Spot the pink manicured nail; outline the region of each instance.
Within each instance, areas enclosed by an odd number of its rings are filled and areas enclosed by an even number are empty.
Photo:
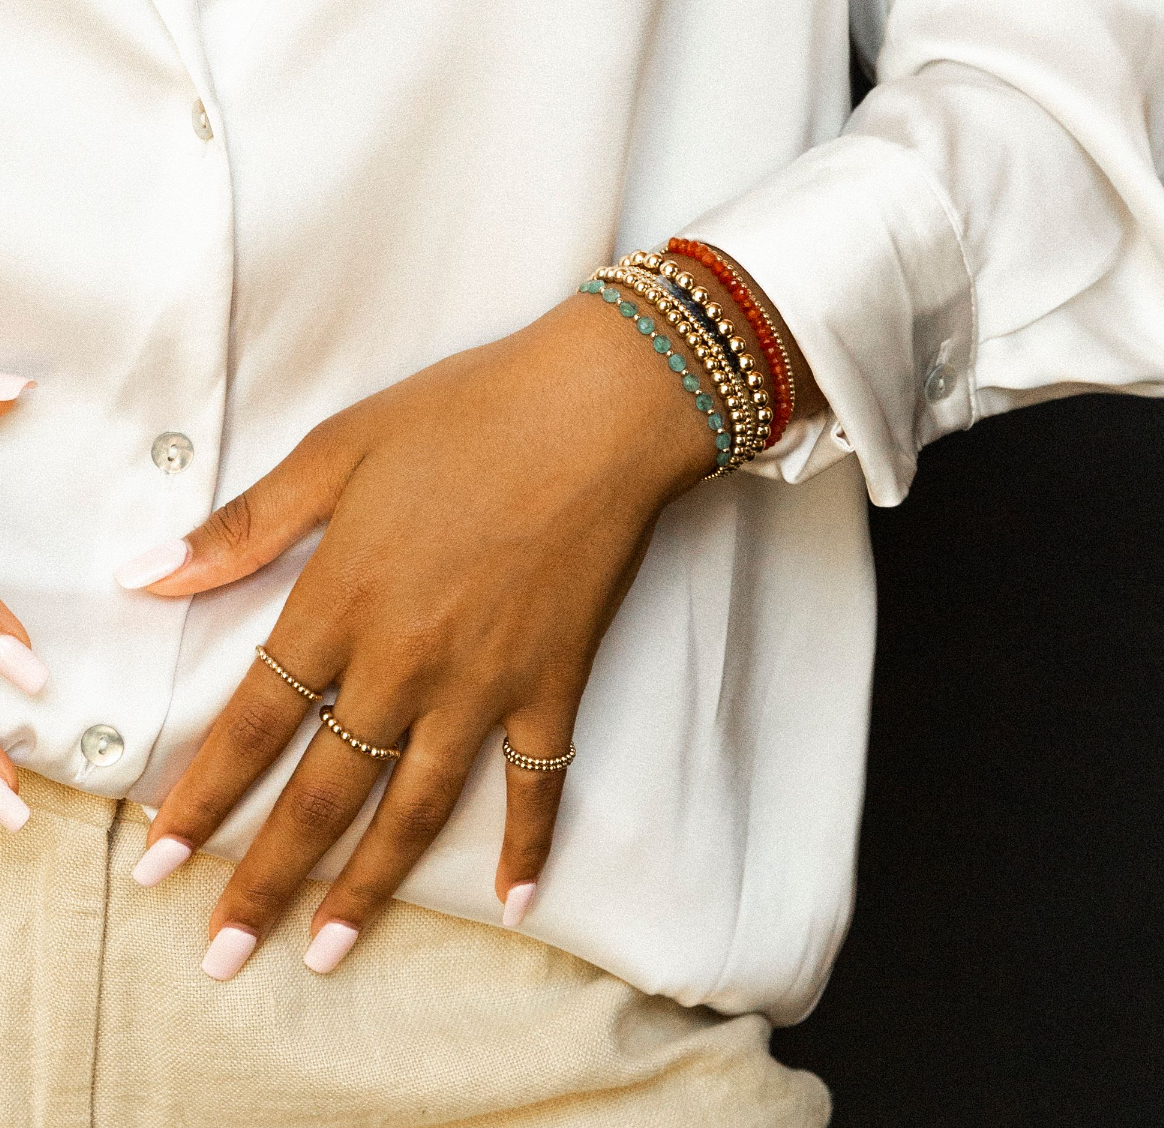
[[[226,926],[219,930],[205,953],[201,968],[209,976],[220,981],[228,980],[238,972],[257,945],[257,936],[242,929]]]
[[[153,887],[167,877],[191,856],[192,848],[172,837],[163,837],[154,843],[141,857],[132,872],[133,879],[144,887]]]
[[[28,819],[30,814],[30,809],[4,781],[0,779],[0,826],[13,833],[21,829]]]
[[[0,401],[14,401],[25,389],[37,387],[36,382],[27,378],[9,374],[0,373]]]
[[[187,562],[190,555],[190,545],[184,540],[175,539],[160,544],[118,567],[114,573],[115,581],[125,589],[138,589],[154,583],[170,575]]]
[[[17,637],[7,634],[0,634],[0,674],[26,693],[31,695],[38,693],[45,683],[50,673],[46,665],[25,645]]]
[[[359,934],[357,929],[337,921],[331,921],[324,925],[315,936],[304,955],[304,962],[310,970],[322,974],[330,973],[347,954],[354,944]]]
[[[503,912],[502,923],[505,927],[514,928],[520,925],[526,914],[533,898],[537,887],[535,882],[527,882],[512,886],[507,894]]]

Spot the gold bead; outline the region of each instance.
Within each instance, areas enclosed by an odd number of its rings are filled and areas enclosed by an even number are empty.
[[[691,296],[693,301],[700,305],[704,305],[708,300],[710,295],[706,289],[701,286],[696,286],[691,292]]]
[[[615,271],[614,276],[615,280],[621,282],[626,281],[627,276],[625,271],[620,269],[620,270]]]
[[[671,299],[661,296],[660,296],[656,302],[657,308],[662,312],[666,312],[673,309],[674,303]]]
[[[619,260],[619,266],[626,267],[632,265],[632,259],[630,255],[623,255]]]
[[[703,360],[708,357],[708,349],[701,343],[695,345],[694,349],[697,359]]]
[[[665,260],[659,269],[659,273],[664,277],[668,279],[673,279],[679,270],[678,265],[672,260]]]
[[[652,302],[657,302],[662,296],[658,290],[652,287],[645,290],[645,295],[648,300]]]
[[[769,401],[768,393],[762,389],[753,392],[753,402],[758,406],[765,406]]]
[[[632,257],[632,265],[636,266],[642,266],[645,257],[644,253],[640,251],[635,251]]]
[[[733,423],[739,423],[743,421],[745,417],[743,412],[737,409],[731,411],[729,417]]]
[[[734,390],[732,384],[725,382],[717,384],[717,390],[721,397],[725,398],[733,393]]]
[[[734,354],[740,354],[746,347],[746,342],[738,336],[731,336],[727,342],[729,350]]]
[[[646,283],[641,280],[637,280],[634,284],[634,290],[641,295],[644,293],[647,287]]]
[[[737,409],[740,405],[740,401],[735,395],[730,395],[725,398],[726,406],[730,409]]]
[[[771,409],[767,407],[760,407],[757,411],[757,418],[762,422],[766,423],[771,421],[773,417],[773,413]]]
[[[747,383],[749,387],[754,389],[762,387],[763,381],[761,375],[755,371],[751,371],[746,374]]]
[[[710,302],[705,306],[705,311],[709,317],[714,321],[718,321],[721,317],[723,312],[722,308],[717,302]]]
[[[675,276],[674,280],[679,287],[684,290],[690,290],[696,282],[694,278],[688,271],[682,271]]]
[[[705,369],[710,373],[715,373],[718,369],[718,362],[713,357],[709,357],[703,361]]]
[[[686,340],[689,345],[694,348],[700,345],[701,339],[695,332],[688,332],[686,335]]]
[[[666,319],[670,325],[676,325],[681,320],[682,316],[678,311],[672,309],[666,313]]]
[[[662,257],[656,253],[651,253],[646,256],[645,264],[647,268],[653,271],[657,271],[662,263]]]
[[[676,326],[678,332],[685,335],[692,331],[692,327],[690,323],[682,319]]]
[[[716,324],[716,330],[721,336],[726,338],[731,336],[734,332],[734,327],[731,321],[726,319],[721,319]]]
[[[738,361],[739,366],[745,373],[754,370],[756,362],[754,358],[749,353],[744,353],[739,356]]]

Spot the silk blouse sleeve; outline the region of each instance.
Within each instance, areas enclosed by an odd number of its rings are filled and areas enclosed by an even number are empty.
[[[830,405],[828,412],[793,421],[783,440],[746,467],[756,473],[798,482],[855,451],[874,504],[897,505],[909,489],[920,447],[942,435],[1019,406],[1086,391],[1164,394],[1164,48],[1164,7],[1150,0],[899,0],[890,4],[874,87],[837,139],[820,145],[750,191],[692,222],[682,234],[720,247],[745,266],[784,316]]]

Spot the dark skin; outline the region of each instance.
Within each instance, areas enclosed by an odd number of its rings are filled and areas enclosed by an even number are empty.
[[[266,645],[306,686],[339,686],[334,712],[353,733],[386,746],[408,731],[408,744],[368,829],[313,916],[312,935],[331,920],[361,929],[381,910],[446,822],[487,734],[499,725],[523,754],[544,759],[566,751],[596,650],[640,566],[660,511],[714,468],[715,443],[687,394],[626,322],[593,295],[573,295],[526,328],[502,340],[448,358],[321,422],[283,463],[185,538],[192,549],[184,566],[146,589],[161,597],[187,596],[233,582],[261,568],[321,522],[328,525]],[[211,938],[226,924],[265,938],[309,872],[355,817],[383,767],[322,729],[313,739],[263,827],[226,886],[209,922]],[[290,739],[312,705],[256,661],[148,830],[149,845],[166,835],[198,849]],[[508,764],[505,832],[494,890],[502,902],[513,886],[536,880],[550,852],[555,816],[569,772],[530,772]],[[798,413],[812,412],[822,401],[802,356],[786,332],[796,379]],[[735,305],[707,268],[692,264],[691,271],[728,312]],[[742,316],[734,318],[755,356],[761,355]]]

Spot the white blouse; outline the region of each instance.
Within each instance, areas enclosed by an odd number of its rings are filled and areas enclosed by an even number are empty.
[[[854,6],[854,29],[881,82],[851,118],[848,92],[849,12],[843,0],[584,0],[471,3],[466,0],[202,0],[15,0],[0,6],[0,369],[39,381],[0,426],[0,596],[25,623],[52,676],[35,699],[0,680],[0,742],[19,764],[86,791],[157,805],[189,761],[270,629],[317,536],[245,582],[183,602],[118,589],[113,568],[159,540],[182,535],[272,467],[320,419],[447,354],[512,332],[569,294],[594,267],[680,231],[718,245],[744,264],[782,310],[832,408],[799,421],[749,472],[700,486],[665,512],[642,570],[601,648],[582,704],[555,849],[524,929],[657,993],[792,1024],[818,1000],[851,917],[874,635],[874,591],[864,500],[893,505],[906,494],[922,444],[1018,405],[1097,388],[1159,395],[1164,364],[1164,9],[1154,0],[874,0]],[[500,734],[493,734],[450,824],[399,892],[403,899],[480,921],[500,919],[492,884],[505,810]],[[207,847],[239,858],[319,723],[312,718]],[[316,873],[333,876],[368,820],[378,793]]]

